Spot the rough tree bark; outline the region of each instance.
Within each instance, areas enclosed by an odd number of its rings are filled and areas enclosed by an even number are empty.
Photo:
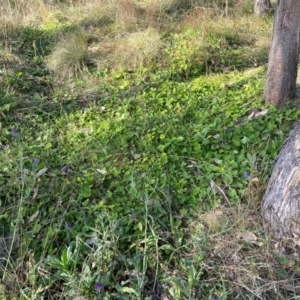
[[[271,5],[270,0],[255,0],[254,7],[254,13],[259,16],[263,16],[267,15],[271,7]]]
[[[264,220],[269,232],[271,232],[273,236],[278,238],[287,237],[293,237],[295,234],[300,236],[300,121],[299,121],[285,143],[280,153],[276,162],[266,191],[264,197],[262,207],[262,213]]]
[[[264,96],[266,100],[270,103],[278,106],[283,104],[286,100],[294,98],[296,90],[297,68],[299,52],[299,35],[300,13],[300,0],[277,0],[277,4],[273,28],[272,42],[269,57],[269,61]]]

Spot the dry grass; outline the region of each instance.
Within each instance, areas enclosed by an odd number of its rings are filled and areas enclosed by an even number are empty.
[[[75,75],[82,72],[86,65],[93,64],[97,69],[120,70],[133,70],[151,68],[153,61],[164,68],[177,68],[178,59],[185,57],[185,68],[201,65],[218,70],[223,70],[224,66],[217,63],[219,59],[217,51],[218,47],[226,48],[232,38],[240,46],[248,46],[253,48],[264,45],[267,52],[269,36],[263,42],[261,38],[256,38],[255,30],[259,30],[258,26],[265,26],[266,22],[257,20],[251,21],[254,17],[241,17],[227,16],[225,24],[223,17],[227,8],[233,6],[232,0],[224,1],[218,0],[209,2],[202,0],[147,0],[143,1],[127,0],[94,0],[90,1],[80,0],[61,4],[57,1],[52,5],[41,0],[19,1],[4,0],[4,4],[1,10],[2,19],[0,26],[5,36],[17,35],[20,28],[15,26],[17,18],[23,26],[39,26],[43,24],[43,28],[52,29],[61,21],[74,27],[70,32],[58,35],[59,41],[48,59],[48,67],[57,77],[64,78]],[[170,33],[178,33],[182,37],[176,40],[161,38]],[[236,4],[240,8],[248,5],[250,0],[240,1]],[[216,49],[211,50],[211,43],[214,39],[217,44]],[[250,50],[238,54],[246,59]],[[253,34],[249,33],[249,27],[253,28]],[[230,65],[230,58],[225,58]],[[84,35],[88,36],[88,41]]]
[[[88,36],[83,32],[76,32],[62,40],[60,42],[49,57],[47,65],[50,70],[57,76],[64,79],[69,76],[76,76],[83,72],[84,65],[87,58],[88,40]]]
[[[227,293],[234,295],[238,295],[239,299],[259,299],[263,300],[270,299],[299,299],[294,297],[300,294],[300,286],[298,280],[299,267],[296,271],[296,266],[300,264],[300,259],[298,245],[294,240],[282,241],[273,241],[271,237],[266,235],[260,212],[259,198],[261,198],[261,191],[265,190],[264,184],[258,182],[254,179],[249,185],[247,193],[251,202],[247,205],[243,204],[233,207],[220,207],[212,210],[204,214],[199,215],[199,219],[193,222],[188,229],[188,234],[190,237],[191,251],[191,255],[196,257],[202,249],[199,249],[199,238],[204,234],[208,236],[206,257],[203,267],[207,272],[207,282],[218,286],[221,277],[226,284]]]
[[[30,0],[26,1],[22,0],[18,1],[6,0],[1,0],[0,14],[2,22],[9,21],[17,23],[18,25],[27,26],[33,26],[39,24],[44,21],[47,16],[49,12],[49,7],[45,5],[44,1],[38,0]]]
[[[159,34],[155,29],[150,28],[145,31],[138,32],[132,33],[120,40],[114,54],[114,60],[116,64],[116,67],[132,70],[149,67],[154,61],[157,57],[162,45]]]

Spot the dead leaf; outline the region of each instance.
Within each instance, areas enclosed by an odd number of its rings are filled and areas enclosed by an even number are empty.
[[[293,260],[289,260],[289,262],[287,264],[288,267],[290,268],[295,266],[296,262]]]
[[[38,185],[35,189],[34,187],[34,193],[32,198],[35,199],[36,199],[36,198],[38,194],[39,187]]]
[[[262,247],[264,243],[263,242],[253,241],[252,242],[253,244],[258,246],[261,247]]]
[[[130,151],[131,156],[135,159],[137,159],[141,158],[141,154],[135,153],[132,151]]]
[[[238,233],[237,233],[236,237],[238,238],[236,239],[241,239],[247,242],[251,243],[255,242],[258,238],[257,237],[254,233],[250,232],[240,232]]]
[[[39,214],[39,210],[37,211],[29,218],[28,223],[31,223],[35,220],[33,219],[37,219],[36,218]]]
[[[234,265],[236,265],[240,264],[241,260],[242,261],[241,257],[237,256],[239,255],[233,254],[231,258],[232,261]]]
[[[285,290],[295,292],[295,286],[291,284],[283,284],[282,286]]]
[[[37,178],[38,178],[44,174],[48,169],[49,168],[44,168],[40,170],[35,176]]]
[[[103,169],[96,169],[99,173],[103,175],[107,174],[107,171]]]

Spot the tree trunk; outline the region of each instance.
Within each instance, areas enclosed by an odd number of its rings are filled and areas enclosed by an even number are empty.
[[[297,68],[299,52],[298,46],[299,42],[300,7],[300,0],[277,0],[277,6],[274,20],[272,42],[269,57],[269,61],[264,95],[265,99],[270,103],[278,106],[283,104],[285,100],[294,99],[296,90]]]
[[[259,16],[266,16],[268,13],[271,7],[271,5],[270,0],[255,0],[254,9],[254,13]]]
[[[262,214],[266,225],[270,232],[277,238],[286,237],[293,237],[293,234],[300,235],[300,121],[299,121],[285,143],[278,157],[276,162],[264,196],[262,207]]]

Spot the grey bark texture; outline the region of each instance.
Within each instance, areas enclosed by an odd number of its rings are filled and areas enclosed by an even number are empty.
[[[269,57],[269,61],[264,96],[269,103],[279,106],[283,104],[285,100],[294,99],[296,91],[297,68],[299,52],[299,35],[300,13],[300,0],[277,0],[277,4],[273,28],[272,42]]]
[[[255,0],[254,7],[254,13],[259,16],[266,16],[268,13],[271,7],[271,5],[270,0]]]
[[[276,238],[291,237],[295,235],[300,235],[300,122],[299,120],[294,129],[285,143],[278,157],[272,172],[264,197],[262,205],[262,213],[265,224],[269,232]]]

